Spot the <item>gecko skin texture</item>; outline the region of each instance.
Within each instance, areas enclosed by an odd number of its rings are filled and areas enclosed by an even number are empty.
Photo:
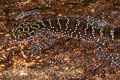
[[[43,18],[41,20],[39,10],[33,10],[29,11],[26,11],[22,12],[14,18],[17,20],[26,16],[33,14],[36,16],[36,21],[30,21],[22,22],[15,26],[12,31],[12,35],[11,38],[15,40],[19,43],[20,42],[24,42],[32,39],[37,35],[39,35],[47,39],[48,40],[44,43],[52,43],[53,40],[54,42],[54,37],[57,36],[63,36],[77,39],[86,40],[89,42],[91,41],[95,43],[95,44],[98,48],[98,49],[105,45],[106,42],[110,40],[114,41],[115,40],[119,40],[120,38],[120,28],[115,28],[111,27],[109,28],[105,28],[105,27],[108,23],[103,20],[98,19],[93,17],[88,16],[86,19],[83,19],[71,17],[61,17]],[[43,41],[42,44],[44,44]],[[38,42],[37,45],[39,45]]]
[[[84,39],[90,41],[91,41],[97,38],[101,38],[105,40],[111,40],[120,39],[120,36],[117,34],[120,34],[120,29],[118,28],[114,29],[113,27],[113,29],[96,28],[96,26],[89,25],[86,20],[77,18],[67,17],[54,17],[56,18],[40,19],[39,21],[33,22],[23,22],[17,25],[17,27],[16,27],[12,30],[12,34],[13,38],[17,39],[19,41],[23,41],[31,38],[32,37],[33,37],[38,34],[41,34],[41,36],[44,31],[45,31],[49,33],[50,35],[55,36],[64,36],[72,38]]]
[[[40,42],[36,42],[34,41],[31,46],[29,46],[30,51],[34,50],[34,49],[39,51],[40,54],[41,52],[41,48],[45,46],[54,42],[55,36],[63,36],[72,38],[77,39],[85,40],[89,42],[93,42],[95,45],[96,52],[95,53],[97,59],[102,61],[107,64],[107,61],[111,62],[110,65],[114,67],[115,71],[119,69],[120,63],[120,54],[114,53],[104,53],[104,52],[103,48],[107,45],[104,44],[107,43],[109,41],[120,40],[120,28],[115,27],[114,25],[109,23],[104,20],[101,20],[94,17],[88,16],[84,19],[77,18],[71,17],[60,17],[44,18],[40,18],[40,10],[31,10],[29,11],[24,11],[19,14],[15,17],[15,20],[21,19],[26,16],[33,15],[35,15],[36,19],[36,21],[30,21],[22,22],[16,25],[15,26],[12,30],[11,38],[13,41],[13,43],[24,43],[22,42],[33,40],[36,35],[39,35],[46,39],[45,41]],[[107,24],[108,26],[112,26],[114,27],[110,27],[106,28]]]

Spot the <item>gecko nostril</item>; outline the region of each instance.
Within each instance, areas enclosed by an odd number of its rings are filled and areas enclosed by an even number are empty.
[[[19,28],[16,28],[14,32],[18,32],[16,33],[21,32],[23,31],[23,28],[21,27],[17,27]]]

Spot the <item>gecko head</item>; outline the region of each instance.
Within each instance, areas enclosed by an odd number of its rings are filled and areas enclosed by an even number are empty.
[[[32,33],[29,32],[29,29],[30,25],[23,23],[19,23],[21,24],[15,25],[16,26],[12,29],[11,38],[13,41],[14,42],[15,41],[16,42],[20,42],[21,43],[26,41],[32,37]]]

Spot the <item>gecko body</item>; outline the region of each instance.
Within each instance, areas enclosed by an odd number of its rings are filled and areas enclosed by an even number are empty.
[[[12,39],[14,39],[19,42],[19,41],[22,42],[29,40],[33,38],[38,34],[46,38],[47,40],[47,41],[42,43],[42,44],[46,43],[50,43],[55,40],[51,40],[55,37],[53,36],[63,36],[72,38],[85,40],[94,42],[97,46],[97,47],[100,46],[98,49],[105,45],[105,41],[106,42],[110,40],[113,40],[120,39],[120,28],[105,28],[103,24],[108,24],[107,22],[103,23],[103,20],[102,22],[102,26],[98,26],[100,25],[100,20],[95,19],[91,22],[86,20],[86,19],[75,18],[71,17],[60,17],[44,18],[40,19],[40,14],[35,10],[31,10],[33,11],[28,11],[20,13],[19,15],[14,18],[17,20],[24,17],[29,15],[34,14],[36,15],[36,19],[38,19],[34,22],[30,21],[26,22],[22,22],[17,25],[12,31]],[[40,46],[42,45],[40,44],[39,44]]]

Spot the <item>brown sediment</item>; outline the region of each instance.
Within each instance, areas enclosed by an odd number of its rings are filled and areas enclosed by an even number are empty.
[[[96,59],[96,55],[95,51],[94,44],[86,41],[79,40],[63,37],[56,37],[56,42],[51,46],[47,47],[43,50],[42,54],[39,54],[39,52],[30,52],[27,48],[30,44],[31,43],[15,44],[10,44],[9,39],[12,28],[14,28],[14,24],[16,24],[23,21],[32,20],[31,16],[25,17],[28,19],[22,19],[16,22],[13,18],[19,13],[25,10],[29,10],[37,8],[41,8],[41,17],[49,18],[50,17],[64,16],[71,17],[83,18],[89,14],[90,14],[99,18],[105,17],[105,20],[119,27],[120,23],[120,15],[119,0],[89,0],[57,0],[21,0],[1,0],[0,3],[0,79],[5,80],[10,80],[8,79],[17,80],[22,80],[26,79],[28,80],[35,79],[42,80],[46,79],[51,80],[95,80],[106,79],[119,80],[120,68],[120,67],[116,65],[120,63],[119,59],[120,59],[119,53],[120,53],[119,41],[110,42],[106,45],[105,52],[105,57],[101,57],[101,60]],[[34,40],[41,41],[41,39],[37,39],[37,38]],[[102,54],[99,56],[103,56]],[[106,57],[108,58],[106,61]],[[103,14],[104,11],[104,16]]]

